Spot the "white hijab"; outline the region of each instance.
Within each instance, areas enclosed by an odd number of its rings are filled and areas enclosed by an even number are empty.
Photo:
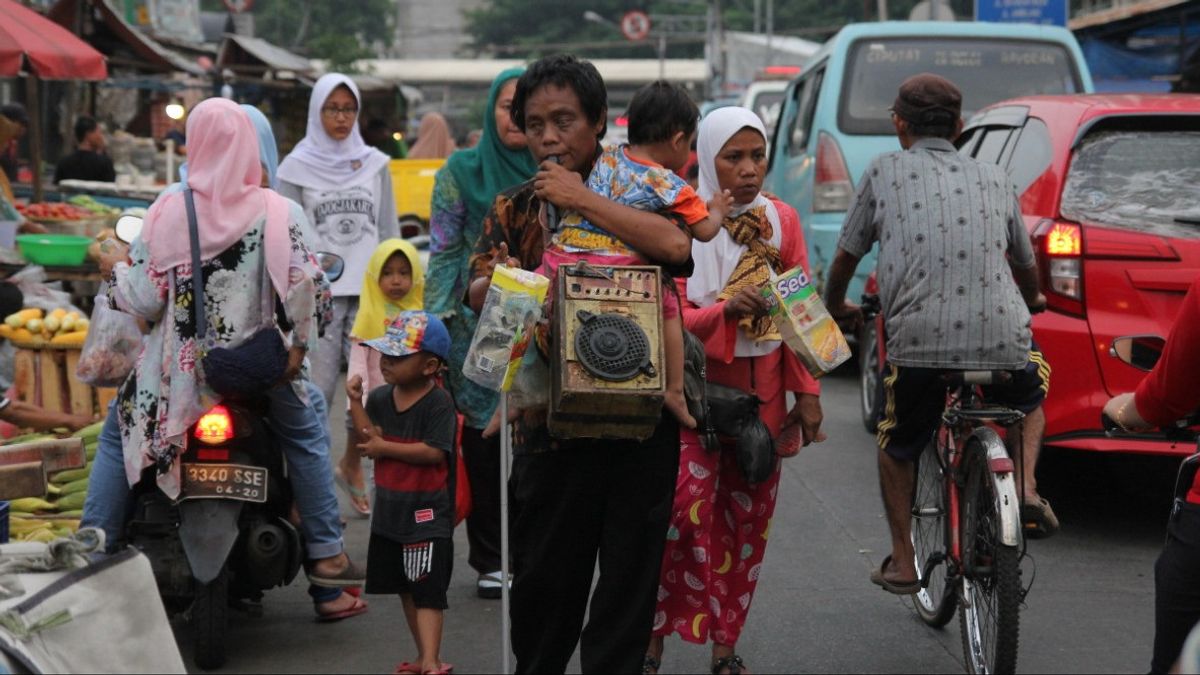
[[[723,107],[709,113],[701,122],[698,135],[697,154],[699,169],[698,195],[706,202],[721,190],[715,165],[716,157],[727,142],[741,130],[748,127],[756,130],[766,139],[765,129],[759,117],[751,110],[741,107]],[[746,247],[733,241],[726,230],[722,229],[710,242],[694,241],[692,249],[695,270],[687,285],[688,300],[700,307],[715,305],[718,296],[726,286]],[[779,214],[773,203],[759,193],[752,202],[742,205],[735,205],[729,216],[734,217],[754,208],[762,206],[772,227],[771,244],[777,248],[781,246],[782,238]],[[758,341],[748,338],[739,329],[734,353],[735,357],[753,357],[766,355],[778,349],[781,343],[776,340]]]
[[[277,179],[303,187],[322,190],[347,188],[363,184],[374,178],[390,161],[389,157],[375,148],[366,145],[361,136],[356,116],[350,135],[341,141],[335,140],[326,133],[321,118],[321,110],[331,93],[339,86],[346,86],[354,96],[361,110],[361,96],[357,87],[349,77],[339,73],[330,73],[323,76],[315,83],[309,104],[306,135],[278,167]]]

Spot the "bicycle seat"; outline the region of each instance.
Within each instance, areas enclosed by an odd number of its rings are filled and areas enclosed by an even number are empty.
[[[964,370],[960,371],[946,371],[942,376],[943,381],[950,386],[1001,384],[1011,382],[1014,376],[1013,372],[1004,370]]]

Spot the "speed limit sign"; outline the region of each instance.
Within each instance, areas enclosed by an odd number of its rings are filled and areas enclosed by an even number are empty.
[[[651,21],[649,16],[645,12],[638,10],[633,10],[626,13],[622,18],[620,24],[621,31],[625,38],[631,41],[639,41],[645,39],[649,34],[651,26]]]

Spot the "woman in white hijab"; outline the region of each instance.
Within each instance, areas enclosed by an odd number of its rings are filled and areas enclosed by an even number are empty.
[[[757,395],[762,402],[759,413],[774,439],[785,429],[803,444],[822,439],[819,385],[782,343],[769,318],[759,290],[776,274],[808,263],[798,215],[789,205],[760,193],[766,170],[766,134],[759,117],[746,108],[728,107],[713,111],[700,123],[698,140],[699,196],[706,200],[726,189],[733,194],[734,207],[714,240],[693,243],[694,276],[680,282],[685,327],[705,343],[707,380]],[[758,580],[778,490],[780,463],[766,481],[750,485],[741,473],[731,446],[713,454],[702,446],[694,430],[681,431],[681,459],[652,636],[645,662],[645,672],[657,672],[666,635],[677,632],[686,641],[703,644],[712,641],[712,673],[740,673],[745,666],[735,650]],[[786,392],[794,392],[798,401],[790,413],[786,407]]]
[[[344,74],[330,73],[316,81],[310,101],[306,135],[278,167],[278,192],[302,205],[320,241],[308,242],[312,250],[334,253],[345,259],[346,267],[342,277],[331,285],[334,298],[334,316],[311,359],[313,381],[318,385],[331,408],[337,380],[344,367],[351,343],[348,337],[356,316],[361,286],[369,259],[380,242],[400,236],[388,165],[390,157],[364,143],[357,123],[362,99],[354,82]],[[338,484],[348,491],[357,511],[369,509],[361,465],[338,467]]]

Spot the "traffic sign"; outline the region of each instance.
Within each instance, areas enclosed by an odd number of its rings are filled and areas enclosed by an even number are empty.
[[[622,18],[620,24],[621,31],[625,38],[631,41],[639,41],[645,39],[649,34],[651,27],[651,21],[649,16],[645,12],[638,10],[633,10],[626,13]]]
[[[1067,26],[1067,0],[976,0],[976,20],[981,21]]]

